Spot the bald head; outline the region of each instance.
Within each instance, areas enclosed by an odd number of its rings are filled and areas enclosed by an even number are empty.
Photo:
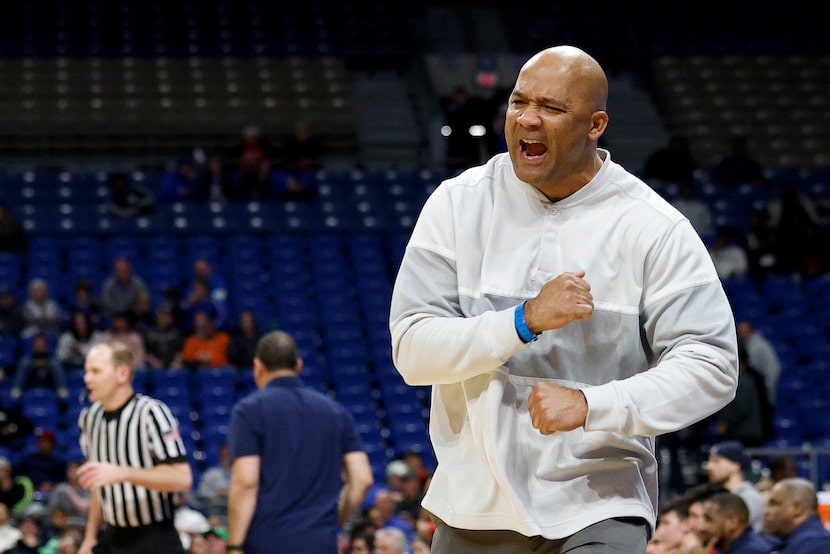
[[[789,500],[800,505],[807,511],[811,513],[816,513],[818,508],[817,494],[814,486],[812,482],[803,478],[787,478],[779,482],[775,487],[780,487],[784,492]]]
[[[608,82],[604,71],[598,62],[584,51],[576,47],[567,45],[561,45],[542,50],[529,59],[522,68],[522,72],[529,68],[543,66],[550,71],[568,75],[571,84],[582,98],[589,104],[592,111],[605,111],[607,106]]]

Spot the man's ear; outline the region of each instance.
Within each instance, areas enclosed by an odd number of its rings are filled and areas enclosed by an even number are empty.
[[[609,120],[608,114],[604,111],[595,111],[591,117],[591,126],[589,130],[588,137],[590,140],[595,141],[599,139],[604,133],[607,127]]]

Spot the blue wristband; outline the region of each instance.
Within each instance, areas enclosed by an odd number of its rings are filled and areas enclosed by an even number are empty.
[[[528,343],[534,340],[538,337],[538,334],[531,332],[527,326],[524,315],[524,311],[526,302],[523,302],[517,306],[514,312],[514,323],[518,336],[524,343]]]

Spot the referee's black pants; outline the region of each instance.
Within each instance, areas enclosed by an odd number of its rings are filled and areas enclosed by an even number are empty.
[[[171,521],[137,527],[106,527],[99,532],[98,543],[94,549],[94,554],[186,554],[178,533]]]

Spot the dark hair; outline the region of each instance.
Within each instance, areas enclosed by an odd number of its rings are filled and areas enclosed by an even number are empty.
[[[255,356],[265,367],[269,371],[274,371],[282,369],[293,369],[297,364],[298,359],[296,343],[292,337],[281,331],[271,331],[263,336],[258,342],[256,347]]]
[[[749,512],[745,501],[739,496],[730,492],[718,492],[705,501],[718,506],[719,517],[730,516],[737,516],[740,523],[747,526],[749,519]]]

